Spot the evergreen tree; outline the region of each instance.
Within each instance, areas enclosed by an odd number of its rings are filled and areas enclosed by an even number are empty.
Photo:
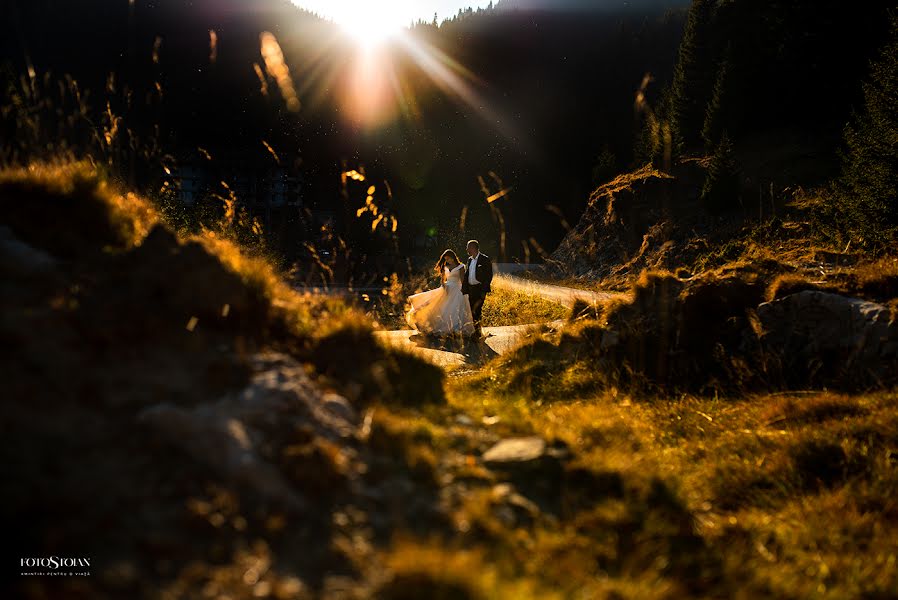
[[[849,228],[867,245],[879,245],[895,241],[898,236],[898,13],[892,16],[891,39],[871,67],[871,80],[864,85],[865,110],[845,130],[846,151],[843,161],[843,171],[837,195],[841,203],[841,212],[848,217]]]
[[[644,95],[642,102],[637,101],[637,109],[640,114],[640,122],[635,133],[633,149],[633,168],[639,168],[649,163],[658,169],[669,170],[672,150],[672,139],[670,122],[668,116],[670,112],[670,89],[666,87],[659,92],[657,103],[654,110],[651,103]]]
[[[617,164],[617,157],[607,144],[606,144],[597,158],[595,164],[592,169],[592,186],[596,187],[612,179],[618,173]]]
[[[710,101],[707,106],[705,113],[705,119],[701,134],[705,144],[706,151],[711,152],[720,141],[724,130],[734,124],[728,122],[731,111],[730,103],[734,100],[730,92],[731,82],[731,60],[729,51],[718,67],[717,76]]]
[[[678,154],[701,145],[700,133],[705,119],[704,111],[713,87],[713,65],[711,47],[711,25],[715,4],[715,0],[694,0],[689,12],[683,38],[679,48],[677,61],[671,86],[671,118],[675,149]]]
[[[711,159],[706,179],[701,194],[701,200],[708,211],[714,214],[718,214],[733,210],[739,204],[740,186],[739,170],[733,146],[726,131],[724,131]]]

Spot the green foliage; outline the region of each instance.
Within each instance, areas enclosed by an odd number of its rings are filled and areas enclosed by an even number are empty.
[[[669,117],[672,125],[675,154],[698,152],[704,146],[709,152],[715,147],[724,128],[736,144],[746,136],[778,130],[801,132],[811,138],[827,139],[841,129],[856,98],[858,81],[867,63],[885,39],[888,9],[895,7],[892,0],[868,0],[863,10],[847,11],[836,4],[797,0],[786,2],[759,2],[751,0],[695,0],[691,6],[671,85]],[[831,40],[845,40],[837,45]]]
[[[702,137],[704,141],[706,150],[712,151],[722,139],[727,124],[733,98],[730,90],[732,85],[731,60],[728,53],[721,62],[717,71],[717,76],[711,98],[706,109],[704,125],[702,129]]]
[[[720,142],[717,146],[711,160],[706,180],[701,193],[701,200],[707,209],[713,213],[722,213],[732,210],[738,205],[740,190],[739,170],[735,155],[733,146],[726,132],[723,132]]]
[[[675,149],[679,154],[700,144],[700,134],[704,118],[705,103],[713,88],[714,82],[711,74],[713,70],[711,42],[711,25],[715,2],[711,0],[695,0],[690,8],[683,39],[680,45],[677,64],[675,68],[670,97],[672,125]]]
[[[898,238],[898,110],[898,14],[893,17],[891,39],[872,66],[870,80],[864,86],[865,105],[863,111],[845,131],[846,152],[844,159],[842,176],[836,187],[836,199],[840,204],[836,209],[842,216],[854,240],[865,246],[882,246]]]
[[[617,162],[617,157],[607,144],[606,144],[597,158],[595,164],[592,169],[592,182],[593,186],[598,186],[612,179],[618,173]]]
[[[645,81],[643,87],[637,95],[637,108],[643,115],[641,126],[637,128],[634,144],[634,161],[632,165],[634,170],[649,164],[658,169],[669,170],[673,143],[670,115],[671,93],[669,87],[662,88],[658,94],[658,99],[656,103],[650,102]]]

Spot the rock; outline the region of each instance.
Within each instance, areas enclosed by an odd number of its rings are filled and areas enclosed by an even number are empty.
[[[140,420],[158,431],[165,440],[184,451],[195,460],[208,467],[224,478],[237,484],[250,488],[266,497],[298,510],[304,507],[304,502],[297,493],[293,491],[277,469],[260,458],[241,421],[217,413],[214,407],[203,406],[195,410],[187,411],[169,404],[161,404],[145,410],[138,416]]]
[[[0,272],[21,276],[27,276],[46,273],[54,270],[57,262],[52,256],[23,242],[17,238],[9,227],[0,226]]]
[[[535,437],[508,438],[498,442],[483,454],[484,464],[512,482],[517,489],[544,510],[554,511],[558,509],[558,491],[563,479],[563,466],[562,461],[568,459],[569,451],[563,443],[547,444],[542,438]]]
[[[163,441],[177,447],[224,478],[248,487],[265,496],[295,509],[302,508],[304,503],[298,492],[294,490],[277,465],[262,458],[259,448],[269,435],[287,431],[307,431],[310,437],[345,443],[354,438],[358,419],[356,413],[343,398],[331,393],[323,394],[308,378],[303,367],[292,359],[281,355],[269,355],[255,359],[255,368],[259,370],[245,389],[212,402],[185,409],[165,402],[149,407],[139,414],[139,420],[156,431]],[[351,448],[343,448],[348,461],[352,458]]]
[[[546,444],[544,440],[538,437],[525,437],[521,438],[512,438],[501,440],[483,454],[483,461],[490,466],[501,466],[511,464],[527,464],[542,459],[546,453]]]
[[[459,425],[468,427],[473,425],[473,419],[465,414],[460,414],[455,417],[455,422]]]
[[[827,383],[856,386],[881,385],[898,379],[898,323],[891,320],[891,313],[887,306],[859,299],[826,292],[807,290],[759,306],[757,312],[762,328],[761,342],[766,349],[780,356],[787,376],[821,380],[811,383]]]
[[[495,485],[492,490],[493,515],[507,527],[531,526],[540,515],[540,510],[537,505],[517,492],[512,485],[505,483]]]

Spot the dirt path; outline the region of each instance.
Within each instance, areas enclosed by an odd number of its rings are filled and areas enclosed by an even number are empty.
[[[542,297],[542,298],[559,303],[567,307],[572,307],[576,300],[581,300],[589,304],[598,304],[624,295],[620,293],[608,292],[597,292],[548,284],[511,275],[499,273],[494,278],[492,284],[493,288],[518,291]]]
[[[376,332],[377,336],[388,344],[405,349],[447,370],[453,370],[464,367],[475,368],[495,357],[514,349],[529,337],[538,333],[541,329],[559,327],[563,322],[556,321],[545,325],[541,324],[483,328],[484,338],[478,341],[455,339],[441,340],[424,336],[413,330],[384,331]]]
[[[453,370],[465,367],[476,368],[494,357],[512,350],[543,328],[555,329],[561,326],[562,321],[555,321],[550,323],[499,327],[488,327],[483,329],[485,338],[479,341],[437,340],[419,334],[412,330],[387,331],[377,332],[378,336],[389,344],[409,350],[427,360],[448,370]],[[547,284],[500,273],[493,278],[493,288],[525,292],[571,308],[577,299],[594,305],[622,295],[615,293],[596,292]]]

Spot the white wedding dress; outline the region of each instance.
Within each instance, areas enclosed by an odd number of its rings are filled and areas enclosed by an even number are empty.
[[[445,269],[446,281],[441,287],[408,297],[411,308],[405,318],[410,327],[427,334],[442,335],[457,333],[464,335],[474,335],[473,317],[468,298],[462,294],[462,278],[465,272],[465,265],[458,265],[453,270]]]

